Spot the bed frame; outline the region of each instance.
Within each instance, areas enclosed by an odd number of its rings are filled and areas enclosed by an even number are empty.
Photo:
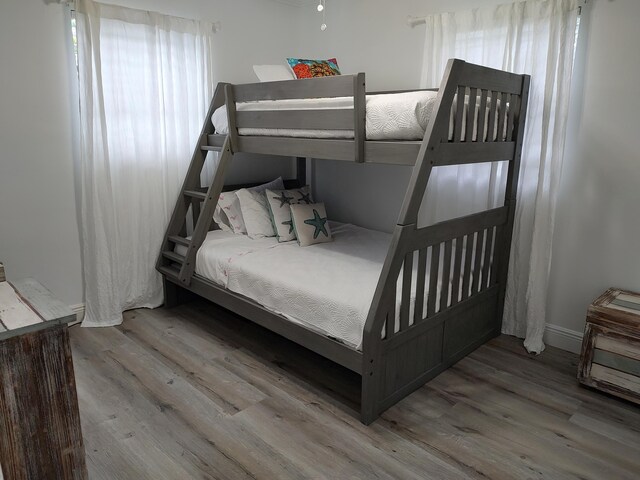
[[[156,264],[164,280],[166,306],[177,304],[184,289],[196,293],[362,375],[361,422],[369,424],[391,406],[491,338],[500,333],[503,310],[530,77],[470,64],[453,58],[448,63],[423,141],[367,141],[365,129],[365,74],[240,85],[218,84]],[[194,272],[196,252],[213,226],[212,216],[234,153],[243,152],[297,157],[298,177],[287,182],[287,188],[305,185],[305,157],[372,163],[413,165],[413,171],[364,329],[361,351],[290,321],[266,309],[250,299],[227,290]],[[418,213],[433,167],[499,161],[509,161],[504,206],[420,228],[416,225]],[[354,98],[354,108],[333,110],[263,111],[236,111],[236,102],[350,96]],[[238,135],[238,127],[326,129],[353,129],[355,138],[347,140],[246,136]],[[207,151],[220,151],[218,168],[210,185],[202,187],[200,179]],[[225,103],[228,109],[229,135],[216,135],[210,119],[214,110]],[[412,268],[417,258],[416,296],[414,314],[410,319]],[[477,132],[490,132],[472,139],[475,111],[490,113],[478,116]],[[395,314],[397,283],[401,282],[400,314]],[[174,253],[176,244],[188,247],[185,256]],[[454,101],[467,95],[469,115],[463,113],[465,102]],[[506,132],[505,138],[492,132]],[[455,120],[450,132],[450,116]]]

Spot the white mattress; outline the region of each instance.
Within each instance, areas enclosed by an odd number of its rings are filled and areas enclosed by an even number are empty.
[[[246,236],[218,230],[209,232],[197,255],[196,273],[232,291],[245,296],[296,323],[306,326],[355,348],[361,349],[363,330],[392,235],[347,224],[332,223],[333,242],[302,247],[295,242],[278,243],[276,238],[250,239]],[[399,309],[401,281],[398,286],[397,313]],[[414,294],[412,294],[410,319],[413,315]],[[414,278],[411,285],[416,285],[414,267]],[[423,305],[426,310],[426,297]]]
[[[366,95],[366,140],[388,140],[401,141],[422,140],[434,107],[438,92],[430,91],[414,91],[401,93]],[[348,97],[301,99],[251,102],[241,102],[236,104],[237,111],[264,111],[338,109],[353,108],[353,97]],[[239,128],[238,135],[333,139],[354,139],[353,130],[330,129],[326,130],[299,129]],[[228,122],[226,105],[215,110],[211,118],[217,134],[228,134]],[[453,137],[454,114],[457,100],[455,99],[450,117],[449,140]],[[472,137],[476,141],[479,113],[479,106],[477,102]],[[460,135],[465,136],[468,101],[467,96]],[[487,137],[489,108],[486,108],[483,137]],[[506,121],[501,138],[506,138]],[[493,134],[496,135],[498,127],[496,123]]]
[[[422,140],[437,97],[437,92],[427,91],[408,92],[389,94],[366,95],[366,140]],[[353,97],[327,98],[267,101],[236,103],[237,111],[338,109],[353,108]],[[272,136],[349,139],[354,137],[353,130],[317,130],[295,129],[239,128],[239,135]],[[212,121],[217,133],[228,134],[228,126],[226,106],[217,109],[212,116]]]

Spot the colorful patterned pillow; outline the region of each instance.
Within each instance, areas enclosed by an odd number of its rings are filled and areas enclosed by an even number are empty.
[[[341,75],[336,58],[325,60],[315,60],[291,58],[287,58],[287,61],[297,79],[320,77],[332,76]]]
[[[271,217],[279,242],[291,241],[296,239],[291,216],[291,205],[298,204],[311,204],[313,202],[309,185],[298,189],[282,190],[266,190],[266,195],[271,215]]]
[[[293,222],[294,230],[300,246],[307,246],[319,243],[331,242],[333,240],[329,226],[324,203],[316,203],[314,204],[301,204],[291,205],[291,213]]]

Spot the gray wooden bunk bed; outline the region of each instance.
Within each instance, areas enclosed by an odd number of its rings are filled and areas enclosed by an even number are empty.
[[[376,419],[382,412],[500,332],[508,268],[524,125],[530,81],[529,75],[519,75],[452,59],[448,63],[423,141],[367,141],[365,133],[365,74],[240,85],[219,83],[162,245],[157,267],[164,279],[166,306],[176,305],[182,290],[192,291],[361,375],[361,421],[367,425]],[[366,321],[361,351],[289,320],[236,293],[194,273],[197,252],[213,225],[212,218],[219,194],[226,189],[223,179],[235,153],[242,152],[298,157],[298,177],[284,183],[287,188],[305,185],[305,157],[368,163],[383,163],[413,166],[413,171]],[[420,228],[417,224],[418,213],[433,167],[500,161],[509,161],[504,206]],[[317,98],[321,97],[353,97],[353,108],[331,110],[237,111],[236,103],[250,101]],[[238,128],[352,128],[354,139],[325,139],[238,135]],[[218,167],[210,186],[201,186],[200,179],[206,155],[209,150],[221,151]],[[226,103],[230,134],[216,135],[211,119],[213,111]],[[411,319],[409,305],[412,288],[417,292]],[[184,256],[174,252],[177,245],[187,247]],[[472,134],[477,113],[477,135]],[[187,223],[194,225],[188,237]],[[398,282],[403,283],[397,299]],[[401,303],[396,319],[396,302]]]

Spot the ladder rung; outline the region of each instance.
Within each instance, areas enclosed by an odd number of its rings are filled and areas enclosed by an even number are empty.
[[[163,251],[162,254],[165,258],[169,259],[175,262],[183,264],[185,261],[185,257],[172,251]]]
[[[172,266],[160,266],[158,270],[163,274],[178,279],[180,273],[179,269]]]
[[[184,190],[184,195],[203,200],[205,200],[207,195],[206,192],[203,192],[191,190]]]
[[[209,145],[203,145],[199,148],[204,151],[221,151],[222,149],[222,147]]]
[[[185,246],[189,246],[191,242],[190,241],[189,239],[180,236],[174,235],[170,235],[167,239],[175,244],[177,244]]]

